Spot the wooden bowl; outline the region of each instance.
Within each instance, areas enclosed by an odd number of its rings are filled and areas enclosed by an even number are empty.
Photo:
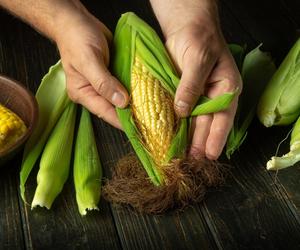
[[[37,124],[38,118],[38,105],[35,98],[30,91],[29,91],[16,81],[1,75],[0,76],[0,103],[8,108],[18,115],[24,122],[27,127],[27,132],[21,137],[10,147],[6,150],[0,153],[0,166],[3,166],[8,160],[12,159],[19,150],[21,150],[26,141],[32,133],[34,128]]]

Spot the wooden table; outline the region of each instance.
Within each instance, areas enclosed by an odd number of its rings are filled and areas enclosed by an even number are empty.
[[[138,214],[125,207],[115,207],[101,200],[100,211],[83,218],[78,213],[71,178],[50,211],[39,209],[33,211],[20,200],[18,175],[20,166],[21,154],[1,169],[0,182],[0,249],[7,249],[133,249],[300,249],[300,176],[299,165],[276,174],[265,171],[265,163],[276,150],[278,142],[283,138],[291,127],[265,129],[255,120],[250,128],[247,140],[229,163],[234,167],[231,174],[224,186],[210,191],[203,203],[190,207],[182,213],[171,213],[161,216],[151,216]],[[247,45],[251,49],[263,41],[265,49],[271,52],[278,64],[297,37],[297,31],[300,27],[300,0],[220,0],[220,7],[222,27],[227,41]],[[3,11],[0,11],[0,72],[24,83],[31,90],[35,92],[42,77],[59,58],[55,45],[26,25]],[[112,31],[120,14],[127,11],[134,11],[159,31],[158,25],[147,1],[135,0],[107,0],[95,1],[83,1],[92,13],[103,21]],[[112,167],[119,158],[130,150],[125,135],[99,120],[94,118],[97,141],[104,169],[105,175],[110,176]],[[36,183],[36,171],[32,175],[27,186],[27,197],[32,197]],[[282,147],[282,153],[289,148],[287,144]]]

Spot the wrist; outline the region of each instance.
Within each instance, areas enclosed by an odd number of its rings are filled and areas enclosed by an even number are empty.
[[[76,0],[73,0],[69,1],[61,1],[61,5],[58,11],[52,16],[53,20],[52,24],[48,33],[49,38],[53,40],[57,43],[64,34],[74,27],[78,27],[78,25],[82,24],[87,19],[91,18],[91,15],[80,2],[81,1]]]
[[[217,4],[217,0],[197,0],[199,1],[189,0],[185,1],[179,0],[169,0],[165,1],[155,0],[150,0],[154,11],[157,18],[160,24],[163,34],[167,37],[188,25],[193,25],[211,27],[213,33],[215,28],[216,33],[219,29],[219,21]]]

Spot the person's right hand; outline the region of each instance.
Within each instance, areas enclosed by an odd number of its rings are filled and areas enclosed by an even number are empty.
[[[122,129],[115,110],[115,106],[123,108],[128,104],[129,97],[127,91],[115,77],[111,75],[107,68],[109,61],[109,49],[108,42],[112,39],[112,35],[105,25],[86,11],[81,12],[83,13],[78,13],[70,19],[62,20],[54,39],[57,44],[60,53],[63,66],[66,74],[68,94],[71,100],[84,106],[91,112],[117,128]]]

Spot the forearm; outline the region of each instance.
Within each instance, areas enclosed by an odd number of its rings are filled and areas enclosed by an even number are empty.
[[[150,0],[152,7],[157,18],[161,26],[163,32],[165,36],[181,28],[181,24],[185,24],[190,23],[198,24],[211,22],[212,25],[218,27],[218,17],[217,0],[188,0],[184,1],[180,0],[163,0],[165,1],[157,0]]]
[[[77,18],[83,13],[87,12],[85,8],[82,5],[79,0],[0,0],[0,5],[15,15],[19,17],[28,23],[51,39],[56,40],[57,33],[58,33],[64,28],[63,25],[65,23],[70,23],[71,20],[75,20]]]

